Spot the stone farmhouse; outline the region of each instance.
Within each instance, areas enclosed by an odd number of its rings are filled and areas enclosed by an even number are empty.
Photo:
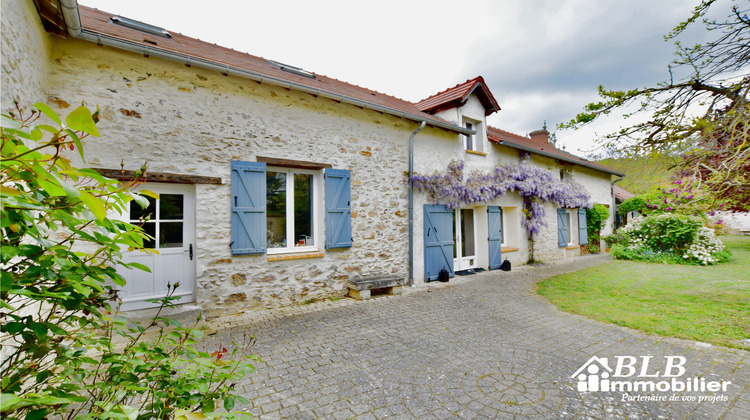
[[[486,117],[501,108],[481,76],[414,103],[281,63],[211,44],[147,24],[80,5],[74,0],[2,1],[2,109],[6,113],[15,97],[25,104],[46,102],[63,114],[82,102],[101,109],[100,138],[86,143],[86,165],[112,177],[121,177],[121,160],[129,171],[148,163],[148,175],[143,187],[161,195],[146,211],[134,205],[124,219],[135,221],[148,212],[152,220],[144,225],[160,255],[127,254],[126,259],[150,265],[152,273],[126,271],[128,283],[122,294],[125,310],[148,308],[147,299],[163,295],[167,282],[180,282],[181,302],[210,310],[232,306],[247,309],[281,306],[346,293],[348,280],[385,276],[422,288],[445,268],[450,273],[479,269],[496,269],[505,258],[515,265],[528,261],[530,244],[521,225],[522,199],[512,191],[489,202],[453,210],[417,191],[410,191],[409,170],[425,175],[444,170],[451,161],[463,160],[468,170],[491,170],[503,163],[518,163],[521,157],[559,177],[570,177],[585,187],[593,202],[613,207],[613,180],[623,175],[555,148],[541,129],[525,137],[487,126]],[[546,225],[535,241],[535,258],[551,260],[580,255],[586,229],[577,209],[558,209],[546,203]],[[612,231],[612,214],[604,233]]]

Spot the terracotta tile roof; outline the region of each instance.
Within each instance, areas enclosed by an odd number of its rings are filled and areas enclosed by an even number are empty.
[[[617,185],[614,185],[614,191],[616,198],[624,201],[625,200],[636,196],[632,193]]]
[[[422,111],[433,113],[446,109],[462,106],[468,99],[472,93],[476,93],[486,109],[485,115],[489,115],[501,109],[481,76],[479,76],[420,101],[415,105]]]
[[[306,86],[310,88],[343,96],[371,104],[388,108],[412,115],[429,122],[438,122],[445,128],[455,127],[462,131],[462,128],[433,115],[422,112],[415,104],[398,98],[317,74],[311,78],[281,70],[263,58],[206,42],[167,30],[171,37],[166,38],[146,33],[116,24],[111,21],[113,14],[85,6],[78,5],[82,28],[88,31],[116,38],[140,46],[158,49],[197,59],[241,69]]]
[[[598,170],[618,176],[623,176],[623,174],[599,164],[592,162],[556,148],[547,142],[537,139],[533,140],[528,137],[522,136],[493,127],[488,127],[488,140],[492,142],[532,153],[539,154],[558,159],[565,162],[572,163]]]

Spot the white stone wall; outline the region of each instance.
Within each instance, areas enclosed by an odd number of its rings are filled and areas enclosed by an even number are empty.
[[[408,268],[407,256],[408,190],[405,174],[408,168],[408,138],[418,124],[401,119],[247,80],[95,45],[84,41],[54,39],[49,91],[59,109],[86,101],[90,106],[100,105],[102,119],[98,126],[103,139],[86,142],[88,166],[117,169],[124,158],[126,169],[137,169],[145,160],[152,171],[222,177],[223,185],[196,185],[196,247],[197,303],[207,309],[232,303],[243,308],[279,306],[343,293],[345,280],[359,276],[394,274],[406,277]],[[230,256],[230,161],[235,160],[255,161],[257,156],[330,163],[336,169],[350,169],[351,175],[353,249],[325,251],[325,257],[272,262],[265,256]]]
[[[44,87],[49,64],[49,37],[44,30],[33,2],[26,0],[2,0],[0,17],[2,36],[2,43],[0,44],[1,75],[2,84],[0,88],[0,109],[1,113],[7,113],[9,109],[14,108],[13,101],[17,97],[22,105],[28,106],[47,99],[44,94]]]
[[[465,161],[464,174],[477,170],[486,173],[498,166],[509,163],[518,164],[520,160],[519,150],[486,142],[484,150],[486,156],[468,153],[463,149],[461,136],[433,130],[421,133],[416,137],[415,162],[415,171],[425,175],[444,171],[452,160],[461,160]],[[477,226],[476,239],[476,249],[479,267],[487,268],[489,256],[487,234],[486,205],[503,206],[506,218],[505,233],[508,237],[507,252],[503,251],[503,258],[508,260],[514,265],[525,264],[530,256],[528,238],[520,223],[522,216],[523,201],[516,193],[508,193],[488,203],[474,207]],[[553,176],[559,176],[560,169],[572,171],[573,179],[584,186],[591,195],[592,203],[611,205],[611,175],[577,165],[560,166],[554,159],[532,154],[531,163],[553,172]],[[575,246],[570,249],[558,246],[557,217],[557,207],[551,203],[544,206],[546,227],[541,230],[535,242],[534,257],[538,261],[555,260],[580,255],[580,248]],[[424,285],[424,273],[423,234],[424,230],[423,205],[431,203],[425,194],[415,193],[415,216],[414,269],[415,285]],[[478,99],[472,95],[464,108],[446,110],[437,115],[454,122],[459,121],[465,115],[476,119],[483,118],[483,109]],[[573,236],[574,245],[578,245],[578,219],[572,216],[569,230]],[[614,215],[611,214],[603,235],[611,233]]]

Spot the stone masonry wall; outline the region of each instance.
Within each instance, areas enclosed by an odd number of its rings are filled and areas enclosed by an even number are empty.
[[[93,167],[118,168],[123,158],[127,169],[136,169],[146,160],[153,171],[222,177],[223,185],[196,185],[197,303],[205,308],[232,305],[243,308],[279,306],[342,293],[347,279],[359,276],[394,274],[407,277],[407,255],[408,191],[404,173],[408,168],[408,138],[416,123],[300,93],[158,59],[150,58],[76,40],[54,40],[49,93],[60,109],[85,101],[91,106],[100,105],[102,119],[98,127],[104,138],[86,143],[88,164]],[[230,256],[230,161],[235,160],[255,161],[256,156],[262,156],[327,163],[334,167],[351,171],[353,249],[325,251],[322,258],[272,261],[266,256]]]
[[[2,34],[1,57],[2,84],[0,88],[0,111],[5,114],[13,105],[13,99],[18,98],[22,105],[32,105],[39,101],[46,101],[44,91],[49,59],[49,38],[44,30],[32,1],[2,0],[0,17]]]

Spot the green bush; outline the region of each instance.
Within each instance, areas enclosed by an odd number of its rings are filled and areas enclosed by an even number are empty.
[[[590,209],[586,208],[587,220],[587,233],[589,241],[589,250],[594,253],[600,252],[600,231],[605,226],[610,214],[609,209],[604,205],[596,203]]]
[[[103,177],[94,170],[77,168],[65,157],[64,150],[77,150],[83,160],[82,138],[99,135],[96,125],[97,115],[81,105],[63,119],[42,103],[28,115],[19,106],[12,115],[2,115],[0,197],[2,201],[0,310],[2,342],[0,414],[7,419],[76,418],[101,419],[169,419],[178,416],[198,418],[214,412],[219,404],[231,411],[236,402],[247,403],[244,398],[233,394],[233,382],[253,370],[248,352],[253,339],[248,338],[231,352],[221,346],[212,354],[196,349],[203,332],[157,316],[146,325],[128,323],[118,315],[117,296],[111,285],[124,286],[124,279],[115,267],[148,270],[144,265],[120,262],[123,249],[144,249],[145,232],[138,226],[108,218],[108,214],[125,211],[133,200],[147,206],[147,196],[159,197],[146,191],[132,192],[135,183],[123,184]],[[173,305],[175,284],[162,302],[162,307]]]
[[[612,254],[615,258],[635,260],[674,263],[696,263],[704,265],[719,262],[725,259],[726,254],[722,254],[723,245],[711,229],[705,227],[705,219],[695,216],[689,216],[671,213],[664,213],[645,217],[641,216],[632,223],[618,230],[617,234],[606,239],[613,245]]]

